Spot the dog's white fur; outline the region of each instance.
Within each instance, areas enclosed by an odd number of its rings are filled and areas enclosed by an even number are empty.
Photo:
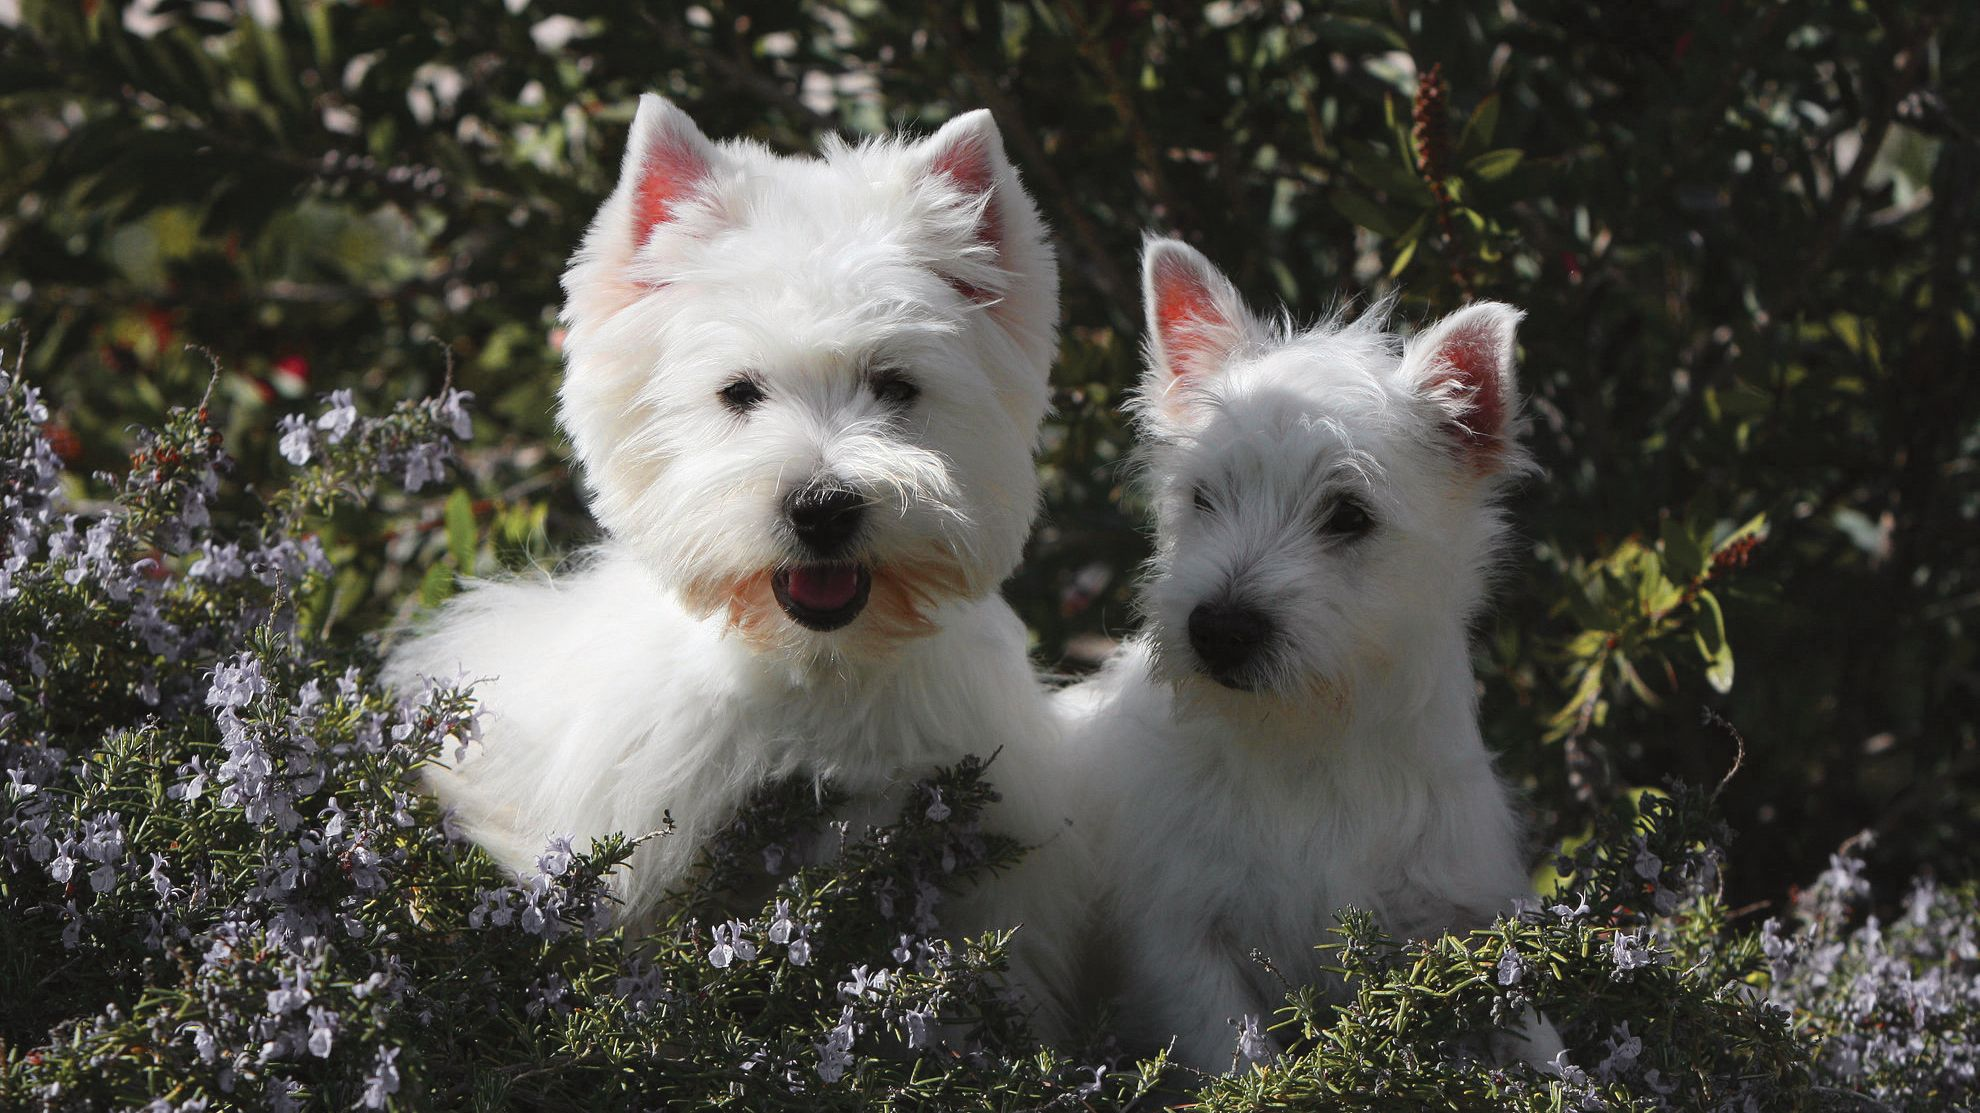
[[[1149,363],[1135,408],[1157,515],[1156,553],[1140,599],[1147,626],[1095,678],[1062,692],[1056,706],[1090,770],[1090,795],[1112,802],[1096,864],[1107,887],[1107,944],[1119,957],[1122,1031],[1136,1051],[1175,1041],[1176,1059],[1207,1072],[1232,1068],[1240,1018],[1270,1019],[1286,988],[1249,956],[1260,949],[1292,983],[1338,987],[1315,952],[1344,906],[1363,908],[1401,938],[1484,925],[1528,891],[1514,815],[1480,736],[1466,629],[1481,606],[1505,524],[1494,502],[1506,478],[1526,466],[1515,439],[1513,357],[1518,310],[1483,302],[1448,317],[1405,346],[1383,328],[1386,306],[1304,330],[1254,317],[1222,275],[1196,251],[1175,240],[1153,240],[1144,253]],[[1189,634],[1193,610],[1230,599],[1267,618],[1276,631],[1230,688],[1210,678]],[[1329,528],[1343,498],[1357,500],[1374,524],[1363,534]],[[1552,1032],[1538,1025],[1528,1057],[1552,1055]]]
[[[791,775],[828,779],[867,801],[935,764],[1001,751],[990,772],[1006,801],[985,822],[1030,843],[1064,845],[1060,778],[1047,771],[1057,734],[1027,655],[1025,629],[995,591],[1016,565],[1039,502],[1032,457],[1056,344],[1058,275],[1051,248],[986,111],[959,116],[927,140],[826,141],[819,159],[781,157],[750,141],[712,142],[671,102],[649,95],[639,106],[621,176],[565,275],[566,371],[559,408],[608,539],[575,569],[554,578],[475,584],[390,658],[389,677],[404,687],[424,676],[473,680],[485,714],[484,737],[456,767],[433,769],[429,787],[472,837],[505,865],[526,872],[552,836],[656,832],[669,814],[676,830],[638,848],[621,883],[624,920],[647,918],[714,832],[765,779]],[[823,633],[791,620],[773,595],[772,574],[805,560],[785,513],[792,492],[819,481],[857,491],[870,505],[850,559],[871,570],[871,601],[849,625]],[[1019,924],[1021,978],[1062,984],[1053,945],[1078,896],[1056,880],[1051,845],[964,914],[971,929]],[[905,377],[920,393],[906,405],[881,397],[878,376]],[[742,413],[720,393],[747,376],[763,397]]]

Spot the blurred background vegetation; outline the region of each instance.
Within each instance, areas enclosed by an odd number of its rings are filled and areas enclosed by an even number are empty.
[[[1544,468],[1515,506],[1522,537],[1479,645],[1488,736],[1531,799],[1538,839],[1572,838],[1608,800],[1672,776],[1713,784],[1745,753],[1722,801],[1733,826],[1732,895],[1773,899],[1858,829],[1874,829],[1878,872],[1973,877],[1980,802],[1979,390],[1973,389],[1980,241],[1980,25],[1951,0],[1446,4],[1140,0],[637,4],[589,0],[0,0],[0,315],[28,328],[30,376],[50,393],[57,444],[77,468],[120,468],[126,428],[199,396],[217,360],[230,441],[249,485],[277,467],[276,418],[347,387],[370,413],[454,379],[478,395],[477,438],[455,489],[403,502],[384,534],[369,519],[330,523],[323,537],[342,571],[323,614],[356,637],[447,592],[455,575],[555,560],[595,535],[553,419],[560,269],[611,180],[639,92],[678,100],[709,133],[806,153],[821,133],[927,129],[968,107],[990,107],[1056,234],[1065,272],[1065,342],[1044,456],[1048,511],[1011,597],[1032,625],[1044,664],[1076,671],[1127,630],[1143,518],[1120,462],[1130,443],[1115,408],[1138,373],[1137,253],[1143,230],[1174,231],[1206,250],[1260,307],[1283,301],[1304,317],[1396,289],[1409,324],[1483,296],[1519,304],[1531,443]]]

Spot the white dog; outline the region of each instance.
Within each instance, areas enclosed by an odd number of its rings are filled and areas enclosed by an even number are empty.
[[[1065,826],[1047,759],[1057,734],[1027,657],[1025,629],[995,592],[1016,566],[1039,501],[1032,459],[1056,345],[1058,277],[1050,244],[986,111],[961,115],[925,141],[826,142],[820,159],[783,158],[750,141],[712,142],[670,101],[642,98],[617,188],[598,213],[564,278],[567,368],[559,406],[607,539],[577,571],[558,578],[475,585],[390,660],[389,676],[403,686],[428,676],[474,680],[485,714],[485,739],[429,783],[477,842],[508,867],[527,871],[552,837],[656,832],[670,814],[674,832],[640,846],[623,881],[624,920],[646,918],[712,835],[765,779],[799,774],[871,797],[932,765],[1002,750],[989,773],[1007,802],[987,823],[1032,844],[1050,842]],[[1033,968],[1047,965],[1052,902],[1074,900],[1061,884],[1002,884],[972,927],[1026,923]]]
[[[1268,1021],[1285,988],[1248,956],[1259,949],[1294,983],[1327,983],[1316,951],[1344,906],[1368,909],[1394,935],[1416,938],[1485,924],[1529,891],[1513,815],[1480,737],[1466,627],[1480,608],[1504,526],[1494,502],[1506,478],[1526,465],[1513,433],[1515,309],[1485,302],[1451,315],[1404,347],[1383,330],[1380,311],[1302,331],[1252,316],[1229,283],[1200,253],[1175,240],[1149,243],[1143,265],[1149,364],[1135,409],[1158,510],[1157,551],[1141,600],[1147,628],[1094,678],[1059,696],[1071,744],[1091,763],[1092,794],[1114,802],[1097,865],[1110,887],[1108,936],[1122,970],[1122,1033],[1144,1050],[1176,1038],[1176,1059],[1207,1072],[1233,1067],[1237,1023]],[[1531,1059],[1553,1054],[1552,1032],[1534,1032]]]

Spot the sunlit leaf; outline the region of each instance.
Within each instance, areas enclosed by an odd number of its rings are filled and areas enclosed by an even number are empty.
[[[1466,164],[1466,170],[1469,175],[1487,181],[1497,180],[1511,173],[1522,161],[1525,152],[1514,148],[1504,148],[1487,152],[1469,160]]]

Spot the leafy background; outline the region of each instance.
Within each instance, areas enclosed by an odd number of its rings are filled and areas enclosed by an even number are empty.
[[[375,413],[453,382],[477,394],[477,434],[450,489],[387,497],[382,515],[336,510],[315,527],[337,569],[308,613],[325,638],[361,639],[451,591],[455,575],[557,560],[593,534],[553,419],[559,270],[611,178],[638,93],[669,94],[711,133],[803,153],[824,133],[931,127],[963,108],[989,106],[1056,235],[1064,266],[1066,334],[1044,451],[1048,512],[1010,594],[1048,666],[1085,669],[1126,629],[1143,517],[1120,463],[1130,443],[1115,409],[1137,373],[1136,254],[1144,229],[1178,232],[1224,266],[1256,305],[1288,304],[1301,316],[1396,289],[1411,324],[1485,296],[1520,305],[1529,441],[1545,469],[1515,506],[1522,537],[1479,643],[1487,735],[1531,804],[1537,846],[1578,838],[1617,804],[1672,776],[1710,786],[1740,761],[1718,804],[1737,832],[1726,899],[1755,919],[1860,829],[1875,878],[1973,877],[1980,806],[1980,673],[1971,629],[1980,605],[1976,306],[1980,306],[1980,29],[1950,1],[1451,5],[1225,2],[627,5],[602,1],[12,0],[0,4],[0,312],[31,335],[26,370],[54,405],[46,430],[71,470],[123,469],[129,430],[199,398],[217,361],[216,413],[247,489],[278,483],[277,418],[348,388]]]

